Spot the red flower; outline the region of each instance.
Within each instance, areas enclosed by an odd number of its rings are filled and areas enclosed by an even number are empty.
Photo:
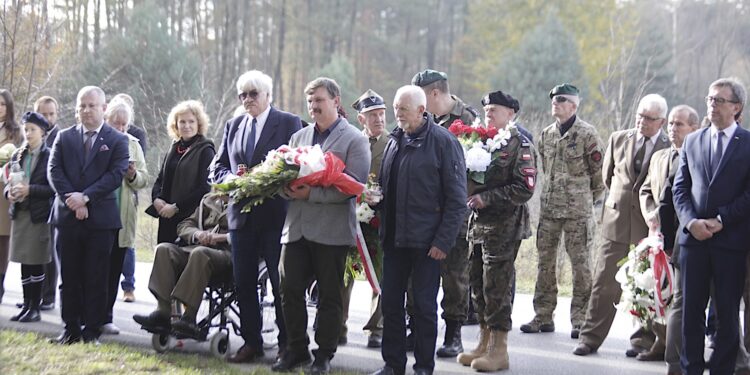
[[[373,217],[369,223],[373,228],[379,228],[380,223],[379,220],[378,216],[377,215]]]
[[[449,127],[448,130],[457,137],[463,134],[463,128],[465,125],[460,119],[456,119]]]
[[[487,133],[487,138],[494,138],[498,133],[498,129],[494,127],[488,127],[487,130],[486,135]]]
[[[475,127],[473,128],[475,132],[479,135],[480,139],[484,141],[487,137],[487,129],[483,127],[479,126],[481,127]]]
[[[629,313],[634,316],[639,317],[639,313],[636,310],[632,309],[634,310],[630,310]]]

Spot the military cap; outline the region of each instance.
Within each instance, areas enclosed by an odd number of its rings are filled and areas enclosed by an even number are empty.
[[[491,104],[501,105],[514,110],[516,113],[520,108],[520,104],[518,101],[508,94],[503,93],[502,91],[498,90],[498,91],[490,93],[483,98],[482,97],[481,104],[484,106]]]
[[[446,73],[430,69],[427,69],[418,73],[412,78],[411,82],[412,84],[420,87],[424,87],[437,81],[443,80],[447,80],[448,78]]]
[[[49,131],[50,125],[46,119],[40,114],[36,112],[26,112],[22,117],[22,123],[30,123],[34,124],[38,126],[45,132]]]
[[[579,96],[579,89],[571,84],[569,83],[564,83],[554,87],[549,93],[549,98],[551,99],[557,95],[566,95]]]
[[[386,107],[383,98],[374,91],[369,89],[356,100],[351,106],[360,113],[365,113],[372,110],[377,109],[385,109]]]

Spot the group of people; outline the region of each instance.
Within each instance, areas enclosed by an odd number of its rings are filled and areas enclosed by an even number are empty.
[[[12,320],[39,321],[45,279],[55,287],[57,275],[45,269],[59,255],[64,330],[54,343],[97,342],[101,333],[117,333],[111,317],[126,254],[134,245],[137,211],[143,209],[159,221],[155,259],[148,286],[158,302],[153,313],[132,317],[144,327],[200,336],[195,322],[205,286],[221,276],[231,274],[238,299],[243,346],[227,359],[235,363],[251,362],[264,355],[260,306],[256,287],[259,261],[266,263],[275,303],[279,350],[273,371],[287,371],[310,363],[309,373],[328,373],[338,345],[345,342],[351,284],[344,281],[346,258],[354,246],[357,231],[356,198],[331,187],[300,184],[288,186],[277,196],[242,213],[246,201],[234,201],[211,191],[211,184],[229,182],[262,162],[268,152],[282,146],[319,146],[344,161],[346,174],[364,184],[372,174],[382,190],[382,201],[365,192],[365,202],[377,211],[382,260],[381,295],[373,291],[368,346],[381,348],[384,366],[374,374],[405,374],[407,351],[414,350],[416,374],[434,372],[437,336],[437,292],[442,284],[445,339],[437,353],[481,372],[509,369],[508,341],[515,288],[515,261],[522,240],[531,237],[529,202],[538,184],[537,158],[541,159],[543,186],[536,244],[539,256],[533,319],[519,328],[526,333],[555,331],[553,316],[557,300],[556,254],[561,235],[572,265],[571,338],[579,340],[574,355],[594,354],[609,333],[622,291],[614,276],[630,247],[651,233],[661,232],[675,272],[677,289],[665,325],[653,324],[635,331],[627,355],[643,360],[666,360],[669,373],[702,373],[706,305],[710,296],[716,317],[715,347],[709,366],[716,373],[748,370],[747,353],[740,342],[739,301],[745,289],[750,203],[750,133],[738,126],[746,99],[745,87],[736,79],[724,78],[711,84],[706,100],[708,111],[702,129],[697,111],[683,104],[669,110],[665,98],[654,93],[640,99],[634,128],[612,133],[605,147],[595,127],[576,115],[582,98],[577,87],[564,82],[549,91],[553,121],[535,139],[516,119],[521,103],[503,91],[490,92],[481,99],[486,127],[502,131],[503,138],[480,183],[467,177],[464,147],[448,129],[456,120],[472,125],[479,113],[450,92],[447,74],[427,68],[395,93],[393,108],[397,127],[387,134],[387,104],[374,90],[368,90],[352,104],[362,131],[347,121],[337,81],[322,76],[313,80],[304,88],[310,124],[272,105],[273,81],[267,74],[253,69],[239,76],[235,86],[243,111],[226,121],[218,148],[206,136],[209,120],[200,101],[182,101],[170,112],[166,126],[173,140],[153,184],[150,205],[139,208],[137,192],[148,184],[144,140],[128,134],[133,128],[133,100],[122,93],[107,103],[105,93],[95,85],[82,88],[76,99],[76,125],[61,131],[43,106],[55,101],[45,96],[21,118],[23,128],[14,122],[12,99],[7,91],[0,92],[1,143],[19,145],[5,168],[10,225],[5,237],[0,219],[0,258],[22,263],[23,308]],[[313,279],[318,288],[316,348],[310,353],[306,293]],[[460,334],[472,304],[480,325],[479,344],[464,352]],[[603,202],[599,241],[592,273],[589,228],[596,204]]]

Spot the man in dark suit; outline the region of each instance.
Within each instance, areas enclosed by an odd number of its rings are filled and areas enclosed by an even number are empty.
[[[105,94],[99,87],[88,86],[78,91],[76,111],[80,124],[61,131],[54,143],[48,167],[49,180],[56,194],[49,221],[57,230],[57,244],[60,255],[62,283],[62,317],[66,329],[54,342],[61,344],[68,344],[83,340],[87,342],[98,342],[101,326],[106,318],[106,303],[109,254],[117,231],[122,225],[114,191],[121,186],[123,177],[128,167],[129,154],[127,137],[103,122],[103,115],[106,108]],[[81,330],[82,323],[86,327]]]
[[[627,255],[631,244],[635,244],[648,235],[648,228],[642,214],[638,200],[639,190],[646,178],[653,152],[670,146],[667,137],[661,130],[667,118],[667,104],[665,99],[657,94],[648,94],[640,100],[637,111],[635,128],[614,132],[610,136],[602,167],[602,175],[608,194],[603,210],[601,227],[601,243],[593,274],[592,287],[585,320],[580,332],[579,344],[573,353],[577,355],[588,355],[597,350],[608,334],[616,313],[615,304],[620,300],[622,289],[614,277],[618,269],[617,263]],[[655,337],[650,331],[640,329],[631,336],[631,348],[625,352],[627,356],[634,357],[641,352],[647,351],[652,345]]]
[[[229,226],[233,261],[234,279],[239,298],[241,327],[244,344],[228,361],[236,363],[249,362],[263,355],[263,345],[261,333],[262,323],[257,292],[258,261],[261,257],[265,259],[271,282],[276,310],[276,321],[279,328],[279,353],[285,350],[286,334],[281,305],[278,268],[281,249],[280,240],[287,209],[287,202],[281,198],[266,200],[263,204],[256,206],[248,213],[240,213],[247,201],[231,202],[228,211]],[[214,183],[225,182],[237,177],[239,166],[243,165],[248,169],[262,162],[268,152],[288,143],[292,134],[301,128],[300,119],[296,116],[276,109],[270,106],[272,99],[272,78],[254,69],[240,76],[236,85],[239,98],[247,112],[228,121],[225,126],[221,145],[212,165],[210,178]]]
[[[747,95],[744,86],[735,78],[723,78],[711,83],[706,100],[708,118],[712,124],[686,137],[680,157],[681,161],[674,181],[673,192],[675,208],[683,228],[678,237],[683,291],[683,338],[681,366],[685,374],[702,374],[706,365],[704,359],[705,308],[710,294],[710,284],[715,284],[713,298],[719,324],[716,331],[715,347],[710,360],[711,373],[729,374],[733,371],[739,343],[739,303],[743,293],[746,270],[747,245],[750,240],[750,132],[739,127],[736,120],[740,117]]]

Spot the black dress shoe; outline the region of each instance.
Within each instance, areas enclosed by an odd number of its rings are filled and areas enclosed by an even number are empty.
[[[163,315],[158,311],[154,311],[147,315],[138,315],[140,314],[133,315],[133,320],[140,324],[145,328],[162,329],[167,330],[167,331],[171,330],[171,324],[170,317]]]
[[[54,310],[55,308],[55,302],[42,302],[44,303],[40,304],[39,308],[41,311],[45,311]]]
[[[579,345],[574,349],[573,354],[581,356],[585,356],[593,353],[597,350],[585,344],[581,343],[579,343]]]
[[[308,372],[311,375],[318,375],[327,374],[330,372],[331,368],[330,364],[330,360],[328,356],[319,356],[321,357],[316,357],[310,368]]]
[[[202,338],[203,336],[201,331],[198,327],[195,322],[187,318],[181,317],[180,319],[172,323],[172,330],[176,333],[186,336],[186,337],[198,340]]]
[[[626,357],[633,358],[638,356],[639,354],[644,353],[648,351],[647,349],[635,346],[634,346],[630,348],[625,352]]]
[[[228,358],[227,361],[231,363],[248,363],[253,361],[254,359],[263,357],[264,353],[262,349],[259,350],[255,348],[251,347],[247,345],[243,345],[236,353]]]
[[[18,319],[18,322],[22,323],[33,322],[37,322],[41,320],[41,316],[38,308],[29,308],[26,313]]]
[[[382,345],[382,337],[374,335],[370,335],[368,338],[367,347],[370,348],[380,348]]]
[[[275,372],[282,372],[289,371],[293,369],[298,366],[306,364],[310,362],[312,358],[309,351],[306,350],[302,352],[294,352],[287,349],[278,361],[272,365],[271,370]]]
[[[24,305],[24,306],[20,312],[10,318],[10,321],[19,321],[29,310],[29,308]]]
[[[22,302],[19,302],[14,305],[18,308],[22,308],[26,305]]]
[[[579,325],[574,325],[571,330],[570,335],[571,338],[574,339],[578,339],[580,335],[581,326]]]
[[[67,331],[63,331],[60,335],[55,338],[50,339],[49,342],[53,344],[64,345],[70,345],[79,342],[83,339],[80,334],[74,335]]]

